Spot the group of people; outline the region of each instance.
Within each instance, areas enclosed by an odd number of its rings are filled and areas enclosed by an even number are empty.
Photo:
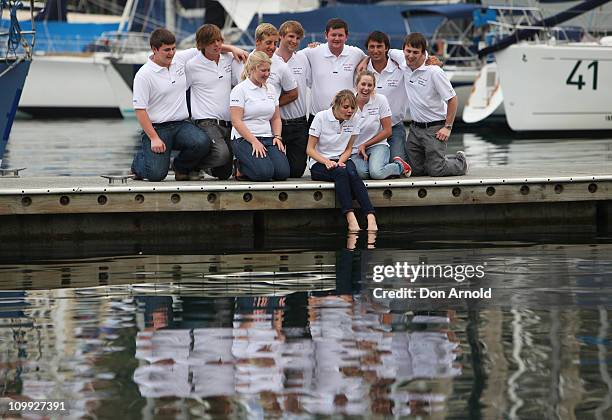
[[[362,179],[383,179],[400,176],[449,176],[466,174],[469,165],[463,152],[446,157],[446,147],[457,109],[457,96],[438,60],[427,56],[427,42],[421,33],[411,33],[405,38],[403,50],[390,49],[389,37],[381,31],[372,32],[366,41],[367,54],[357,47],[346,45],[348,26],[342,19],[332,18],[325,27],[326,43],[298,50],[305,31],[298,21],[286,21],[278,29],[268,23],[260,24],[255,31],[256,46],[252,54],[224,43],[220,28],[206,23],[196,33],[196,47],[177,53],[175,36],[166,29],[155,29],[150,38],[152,54],[135,76],[133,101],[136,116],[143,129],[142,143],[134,158],[131,170],[136,178],[159,182],[168,175],[173,150],[179,151],[171,163],[177,180],[198,179],[201,170],[220,179],[268,181],[302,177],[307,164],[313,180],[334,181],[338,199],[350,231],[360,229],[352,205],[354,196],[367,216],[368,230],[377,230],[375,212]],[[407,139],[404,121],[409,111],[412,121]],[[308,107],[308,88],[312,99]]]

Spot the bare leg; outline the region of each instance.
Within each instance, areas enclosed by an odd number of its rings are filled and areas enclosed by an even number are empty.
[[[361,229],[353,211],[350,211],[346,213],[346,217],[348,225],[348,230],[352,232],[358,231]]]
[[[368,222],[367,229],[369,231],[376,231],[379,229],[378,228],[375,215],[374,213],[369,213],[367,216],[367,224]]]

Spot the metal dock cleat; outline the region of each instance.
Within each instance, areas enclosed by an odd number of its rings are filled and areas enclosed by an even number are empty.
[[[106,179],[108,180],[110,185],[117,183],[120,181],[121,184],[126,184],[128,183],[128,179],[134,179],[136,175],[132,174],[128,174],[126,175],[101,175],[101,177]]]
[[[19,178],[19,172],[26,169],[27,168],[0,168],[0,177],[15,178]]]

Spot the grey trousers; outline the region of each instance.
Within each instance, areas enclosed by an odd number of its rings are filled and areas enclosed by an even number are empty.
[[[467,163],[463,160],[455,156],[446,156],[447,146],[447,142],[438,140],[435,136],[437,132],[442,126],[438,125],[426,128],[421,128],[411,124],[406,147],[408,162],[412,169],[412,176],[429,176],[438,177],[464,175],[467,169]]]
[[[210,151],[208,155],[200,161],[199,168],[204,170],[211,175],[222,180],[228,179],[232,175],[233,161],[232,149],[230,141],[231,127],[225,127],[217,124],[211,121],[200,121],[196,125],[204,131],[210,140]]]

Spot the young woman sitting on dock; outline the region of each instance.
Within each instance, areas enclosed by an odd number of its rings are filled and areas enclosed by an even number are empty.
[[[237,160],[235,164],[235,178],[239,180],[246,179],[253,181],[285,180],[289,175],[290,170],[281,135],[282,126],[279,108],[279,103],[274,87],[266,83],[270,74],[271,59],[264,52],[254,52],[249,57],[242,73],[242,81],[232,89],[230,97],[230,111],[232,126],[232,149]]]
[[[359,134],[359,127],[357,118],[352,118],[357,106],[356,98],[353,92],[349,90],[342,90],[335,95],[331,108],[318,112],[315,116],[310,127],[307,154],[309,158],[309,164],[312,180],[329,181],[334,181],[336,194],[340,202],[342,211],[348,221],[348,229],[353,232],[361,229],[355,216],[352,204],[353,195],[355,196],[362,210],[367,216],[367,229],[371,231],[377,230],[375,211],[369,198],[367,190],[357,171],[354,163],[349,159],[355,140]]]
[[[376,93],[376,81],[374,73],[368,70],[360,72],[357,76],[355,84],[358,110],[356,117],[359,122],[359,133],[353,146],[351,158],[361,179],[384,179],[398,175],[410,176],[412,168],[399,156],[394,156],[390,162],[390,148],[387,140],[392,134],[391,111],[388,100],[384,95]]]

